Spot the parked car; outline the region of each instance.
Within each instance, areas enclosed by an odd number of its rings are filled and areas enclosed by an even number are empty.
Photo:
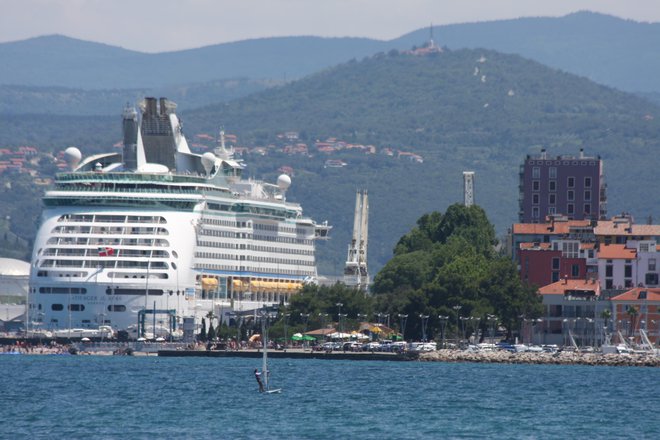
[[[362,350],[365,351],[380,351],[381,347],[381,344],[378,342],[368,342],[362,346]]]

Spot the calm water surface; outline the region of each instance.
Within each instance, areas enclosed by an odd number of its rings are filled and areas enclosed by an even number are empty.
[[[246,438],[332,439],[473,438],[660,438],[660,369],[608,367],[463,364],[400,362],[301,360],[271,359],[272,382],[285,390],[281,395],[259,395],[252,371],[260,362],[251,359],[63,356],[5,356],[0,356],[1,379],[0,384],[0,439],[34,438],[99,439],[107,438],[148,439],[188,438],[193,439]]]

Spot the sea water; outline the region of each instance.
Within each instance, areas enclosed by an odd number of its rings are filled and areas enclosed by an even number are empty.
[[[0,384],[0,439],[108,439],[297,439],[532,438],[660,438],[660,369],[653,368],[440,363],[271,359],[271,383],[284,391],[280,394],[260,395],[253,371],[260,366],[260,360],[237,358],[183,358],[64,356],[0,356],[1,379]]]

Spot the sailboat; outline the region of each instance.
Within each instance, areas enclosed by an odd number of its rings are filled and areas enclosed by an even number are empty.
[[[263,352],[261,377],[263,378],[264,389],[263,394],[277,394],[282,392],[282,388],[278,388],[270,389],[270,373],[268,367],[268,328],[267,321],[269,316],[267,312],[264,312],[262,316],[262,343],[263,347],[262,352]]]

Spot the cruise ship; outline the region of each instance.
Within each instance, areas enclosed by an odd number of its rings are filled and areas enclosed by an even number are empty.
[[[285,303],[307,283],[316,283],[315,241],[327,238],[331,227],[304,216],[300,205],[286,201],[286,192],[292,181],[284,173],[273,183],[242,178],[243,165],[225,145],[223,131],[214,152],[191,153],[176,112],[176,104],[164,98],[145,98],[136,109],[127,106],[122,115],[123,145],[118,151],[84,158],[78,148],[70,147],[64,153],[70,171],[57,174],[54,184],[43,196],[44,208],[32,255],[27,320],[32,327],[55,332],[69,329],[110,327],[114,330],[130,330],[135,337],[174,335],[186,323],[191,332],[210,311],[216,317],[253,310],[264,306]]]

